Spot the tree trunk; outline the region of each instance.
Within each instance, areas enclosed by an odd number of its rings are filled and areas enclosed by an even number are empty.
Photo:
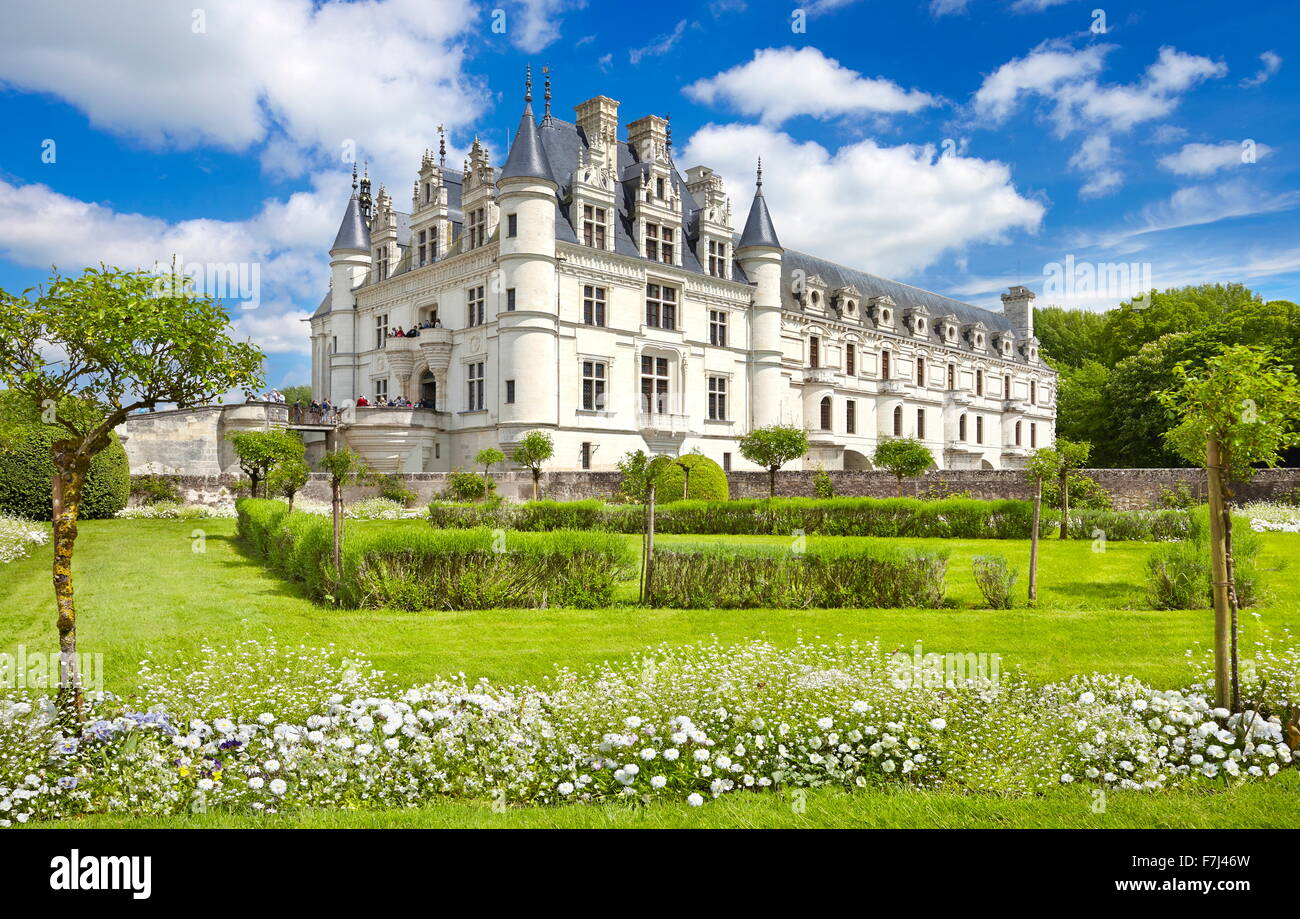
[[[289,513],[293,513],[293,509],[295,493],[290,491],[288,495],[288,507]]]
[[[343,510],[342,487],[341,482],[336,479],[332,482],[333,549],[333,560],[336,573],[341,575],[341,552],[343,533]]]
[[[648,494],[647,517],[643,563],[644,575],[642,603],[650,606],[653,592],[652,586],[653,580],[655,517],[655,486],[652,480],[649,486]]]
[[[1228,568],[1228,550],[1225,526],[1225,506],[1222,477],[1220,443],[1212,435],[1207,443],[1207,472],[1211,544],[1211,580],[1215,625],[1215,691],[1217,707],[1232,708],[1232,672],[1235,668],[1231,647],[1230,622],[1230,580]]]
[[[1060,491],[1062,506],[1061,511],[1062,515],[1061,520],[1059,538],[1063,540],[1069,539],[1068,530],[1069,500],[1068,493],[1068,470],[1063,467],[1060,476]]]
[[[777,470],[776,467],[769,467],[769,498],[775,498],[775,478]]]
[[[61,719],[67,731],[79,733],[84,719],[84,703],[78,665],[74,592],[72,573],[73,550],[78,531],[79,504],[90,460],[77,454],[74,446],[56,444],[52,452],[56,470],[53,482],[53,532],[54,550],[52,580],[56,603],[59,640],[59,687],[57,700]]]
[[[1031,538],[1031,549],[1028,582],[1028,601],[1035,602],[1037,598],[1037,576],[1039,533],[1040,529],[1042,490],[1042,479],[1040,476],[1036,481],[1036,488],[1032,521]]]
[[[902,494],[902,484],[903,478],[901,474],[896,477],[896,497],[901,498]]]
[[[684,477],[683,496],[683,500],[689,499],[689,480],[691,471],[689,467],[683,466]]]
[[[533,500],[536,501],[540,499],[540,469],[534,469],[532,473],[533,477]]]

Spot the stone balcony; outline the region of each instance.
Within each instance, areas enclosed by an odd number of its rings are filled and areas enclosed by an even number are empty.
[[[682,435],[690,433],[690,417],[685,414],[660,412],[640,412],[639,417],[639,427],[642,432],[648,434],[657,434]]]
[[[842,375],[837,369],[825,367],[810,367],[803,370],[804,383],[824,385],[837,385],[840,381]]]
[[[1004,412],[1026,413],[1030,411],[1032,407],[1028,400],[1011,399],[1002,401],[1002,408]]]
[[[900,379],[880,380],[877,385],[879,393],[898,394],[905,394],[908,390],[908,383]]]
[[[945,393],[944,399],[947,404],[962,406],[967,406],[973,404],[975,398],[968,391],[962,390],[950,390]]]

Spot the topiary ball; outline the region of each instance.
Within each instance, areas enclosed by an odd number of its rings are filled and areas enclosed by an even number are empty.
[[[51,443],[67,434],[61,428],[36,422],[21,424],[12,440],[0,446],[0,513],[40,520],[49,520],[52,515],[52,484],[54,465],[50,453]],[[92,458],[82,496],[79,513],[81,519],[109,518],[114,516],[127,505],[131,484],[126,451],[114,433],[109,445]]]
[[[727,500],[729,496],[728,480],[726,474],[718,463],[701,454],[687,454],[676,459],[660,477],[656,485],[656,504],[686,499],[695,500]],[[683,493],[686,477],[681,464],[686,464],[690,468],[689,495]]]

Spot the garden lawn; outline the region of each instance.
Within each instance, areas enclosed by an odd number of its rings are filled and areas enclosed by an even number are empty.
[[[649,610],[628,606],[599,610],[502,610],[471,612],[340,611],[314,605],[295,586],[272,575],[234,542],[234,520],[193,520],[115,520],[83,522],[75,559],[80,649],[104,654],[106,688],[128,695],[136,684],[136,664],[145,656],[163,662],[171,652],[248,636],[365,652],[401,684],[458,671],[499,681],[537,680],[558,665],[579,666],[619,657],[657,643],[686,644],[715,635],[726,642],[761,637],[781,645],[816,636],[832,641],[880,639],[886,648],[950,651],[1000,653],[1005,664],[1040,682],[1093,670],[1131,673],[1162,687],[1188,682],[1185,650],[1213,635],[1210,611],[1160,612],[1140,609],[1147,544],[1112,543],[1100,554],[1087,542],[1043,541],[1038,609],[981,610],[969,563],[976,554],[1002,554],[1024,568],[1029,545],[1016,541],[890,540],[908,545],[951,550],[947,592],[955,607],[941,610]],[[494,811],[484,803],[454,802],[406,811],[298,813],[268,819],[216,813],[152,821],[104,816],[64,822],[62,826],[527,827],[1003,827],[1300,826],[1300,777],[1293,775],[1215,795],[1187,790],[1157,795],[1112,792],[1104,814],[1095,813],[1089,789],[1067,788],[1029,799],[892,790],[810,793],[802,813],[780,794],[737,794],[698,808],[666,803],[643,808],[574,806]],[[48,546],[36,548],[32,557],[0,566],[0,651],[56,649]],[[1266,604],[1243,616],[1245,653],[1260,628],[1300,627],[1300,586],[1282,564],[1300,560],[1300,538],[1292,534],[1261,535]],[[789,544],[781,537],[666,536],[662,545],[731,541]]]

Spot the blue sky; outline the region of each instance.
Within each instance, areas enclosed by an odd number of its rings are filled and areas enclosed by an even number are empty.
[[[204,6],[137,0],[29,4],[0,0],[7,25],[0,48],[0,284],[13,291],[86,264],[237,263],[257,267],[261,284],[255,309],[232,309],[238,328],[268,350],[271,385],[307,381],[305,317],[327,289],[327,250],[348,194],[351,149],[404,210],[420,155],[446,124],[454,164],[478,135],[499,164],[520,110],[524,64],[552,66],[555,114],[571,120],[574,105],[600,92],[619,100],[622,125],[646,114],[671,115],[678,167],[706,164],[724,175],[740,223],[751,197],[754,158],[765,157],[765,190],[784,244],[993,308],[1008,284],[1024,283],[1049,302],[1106,310],[1148,281],[1158,287],[1206,281],[1243,281],[1268,297],[1300,298],[1300,180],[1292,153],[1300,142],[1300,60],[1294,59],[1296,20],[1280,3],[1142,2],[1107,4],[1102,0],[821,0],[799,6],[743,0],[637,5],[563,0],[309,2],[305,0],[194,0]],[[1112,280],[1089,289],[1088,271]]]

